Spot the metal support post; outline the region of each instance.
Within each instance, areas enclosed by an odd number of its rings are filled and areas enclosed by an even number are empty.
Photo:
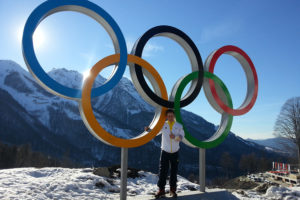
[[[206,174],[205,167],[206,165],[205,160],[206,162],[205,153],[205,149],[201,148],[199,148],[199,178],[200,190],[201,192],[205,192],[205,172]]]
[[[127,177],[128,161],[128,148],[121,148],[121,177],[120,194],[120,200],[126,200],[127,196]]]

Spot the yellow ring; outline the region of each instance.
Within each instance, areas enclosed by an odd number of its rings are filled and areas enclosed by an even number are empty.
[[[162,128],[165,122],[165,118],[164,114],[167,108],[162,107],[158,107],[155,109],[161,109],[159,113],[159,119],[153,121],[154,125],[150,124],[153,128],[149,133],[145,132],[138,136],[134,138],[130,139],[125,139],[114,136],[101,127],[96,118],[93,112],[91,101],[91,92],[94,81],[98,74],[105,68],[111,65],[119,62],[120,58],[120,54],[115,54],[106,57],[96,63],[90,71],[90,75],[84,82],[82,90],[82,98],[80,102],[80,112],[82,117],[85,124],[93,135],[97,138],[108,144],[118,147],[127,148],[132,148],[144,145],[153,139],[159,132]],[[133,63],[138,65],[146,69],[154,78],[158,84],[163,99],[168,99],[167,91],[162,79],[156,70],[148,62],[137,56],[132,55],[128,55],[128,63]]]

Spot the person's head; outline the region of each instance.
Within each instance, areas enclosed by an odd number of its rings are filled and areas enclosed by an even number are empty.
[[[173,120],[174,122],[175,118],[174,110],[170,109],[166,110],[166,114],[165,112],[166,118],[167,120],[172,122]]]

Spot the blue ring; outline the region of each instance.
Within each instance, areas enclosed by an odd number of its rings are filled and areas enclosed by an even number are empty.
[[[38,80],[39,84],[52,93],[62,96],[66,98],[74,99],[80,99],[82,93],[80,89],[75,89],[64,86],[59,83],[50,77],[43,69],[39,63],[34,52],[33,41],[32,37],[35,30],[41,21],[53,12],[55,12],[55,9],[64,6],[77,6],[82,7],[94,12],[100,16],[109,24],[111,28],[114,32],[117,39],[119,43],[120,53],[120,61],[116,71],[112,77],[104,84],[94,89],[93,87],[91,96],[96,97],[101,95],[107,92],[117,85],[121,79],[125,71],[127,63],[127,49],[125,39],[119,27],[112,17],[104,10],[102,8],[95,4],[85,0],[48,0],[37,7],[31,14],[27,20],[24,29],[22,43],[23,56],[27,66],[29,70],[34,76]]]

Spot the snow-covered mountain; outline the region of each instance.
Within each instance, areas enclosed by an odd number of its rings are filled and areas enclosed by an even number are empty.
[[[31,144],[33,150],[42,152],[55,157],[69,156],[75,162],[85,166],[102,166],[120,163],[120,149],[106,145],[92,137],[81,120],[77,102],[59,97],[51,94],[39,86],[30,74],[15,62],[6,60],[0,60],[0,141],[9,144]],[[131,81],[126,78],[122,78],[118,85],[106,94],[92,100],[93,110],[100,124],[108,131],[118,136],[127,138],[136,136],[151,122],[154,115],[154,109],[142,99],[135,89]],[[230,152],[238,167],[238,162],[242,154],[254,153],[258,155],[266,155],[270,158],[278,156],[273,152],[267,151],[261,146],[230,133],[225,142],[216,148],[207,151],[208,176],[218,176],[218,169],[220,157],[224,151]],[[160,135],[146,145],[129,150],[129,166],[156,172],[158,168],[160,145]],[[182,109],[182,115],[187,128],[195,137],[204,140],[214,133],[216,126],[199,116]],[[180,173],[187,176],[198,171],[198,149],[193,149],[182,144],[181,157]],[[80,88],[82,84],[82,75],[75,71],[63,69],[54,69],[48,73],[57,81],[69,87]],[[95,82],[95,87],[105,83],[105,78],[98,76]]]
[[[248,141],[256,143],[260,145],[265,146],[266,149],[274,151],[288,154],[296,156],[297,155],[296,150],[297,152],[297,147],[295,143],[294,143],[289,139],[280,137],[276,137],[276,138],[263,139],[257,140],[251,139],[247,139]]]

